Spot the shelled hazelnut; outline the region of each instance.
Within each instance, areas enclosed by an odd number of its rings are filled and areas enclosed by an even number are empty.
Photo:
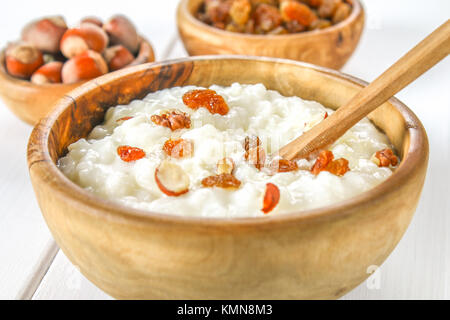
[[[43,56],[41,52],[30,44],[20,42],[9,45],[6,51],[6,56],[5,60],[8,73],[13,76],[24,79],[29,79],[32,74],[41,66],[44,64]]]
[[[60,16],[54,16],[52,17],[46,17],[39,20],[34,21],[25,26],[22,32],[22,40],[32,45],[38,49],[44,52],[57,53],[59,50],[59,44],[61,39],[67,28],[65,20]]]

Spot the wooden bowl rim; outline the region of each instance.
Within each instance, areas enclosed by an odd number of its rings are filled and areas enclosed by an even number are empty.
[[[194,16],[192,14],[187,8],[187,6],[190,0],[181,0],[178,6],[178,12],[182,14],[189,22],[191,24],[204,29],[210,33],[220,37],[227,36],[249,40],[258,40],[265,39],[272,40],[279,39],[292,40],[302,38],[307,38],[321,34],[326,34],[335,32],[354,22],[360,15],[364,14],[364,8],[359,0],[353,0],[353,8],[349,17],[338,23],[324,29],[303,31],[304,32],[278,35],[272,35],[268,34],[264,35],[254,34],[250,34],[228,31],[213,27],[201,21]],[[180,22],[177,14],[177,21]]]
[[[48,147],[49,135],[53,126],[65,109],[69,107],[75,99],[99,86],[98,81],[101,85],[115,81],[125,76],[149,71],[153,68],[164,67],[179,63],[224,60],[259,61],[280,64],[288,64],[311,69],[324,75],[342,80],[361,87],[366,86],[368,83],[355,77],[330,69],[302,62],[277,58],[235,55],[223,56],[212,55],[191,57],[144,64],[128,68],[97,78],[86,83],[76,89],[65,99],[61,99],[53,111],[36,125],[30,137],[28,148],[28,165],[30,172],[35,164],[39,163],[37,174],[45,184],[49,185],[52,190],[75,206],[84,208],[86,212],[95,216],[107,217],[108,220],[115,219],[121,223],[128,222],[168,225],[183,225],[187,227],[226,229],[235,227],[270,228],[275,225],[297,223],[306,223],[323,219],[328,220],[341,218],[364,209],[366,204],[382,199],[385,195],[396,190],[411,177],[413,172],[428,158],[428,139],[424,128],[417,116],[404,104],[395,97],[388,100],[400,113],[405,121],[405,126],[408,131],[410,139],[409,149],[405,152],[399,166],[390,177],[375,187],[354,197],[323,207],[284,214],[255,217],[230,218],[216,217],[188,217],[170,214],[159,213],[131,207],[112,200],[103,199],[85,190],[67,178],[52,161]]]
[[[11,76],[6,70],[5,61],[5,57],[6,47],[0,51],[0,76],[7,81],[14,84],[18,86],[26,87],[35,89],[44,88],[52,89],[57,88],[67,88],[68,90],[74,87],[74,86],[78,86],[83,84],[87,82],[87,80],[74,83],[55,83],[37,84],[33,83],[29,80],[22,79]],[[140,41],[148,44],[152,53],[154,58],[154,51],[152,46],[150,42],[143,36],[139,35]],[[136,56],[134,62],[139,58]],[[116,71],[106,73],[109,74]]]

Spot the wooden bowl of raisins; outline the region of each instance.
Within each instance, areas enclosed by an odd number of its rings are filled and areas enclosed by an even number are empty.
[[[191,55],[220,54],[238,54],[284,58],[306,62],[335,69],[340,69],[352,55],[360,39],[364,24],[364,10],[359,0],[220,0],[181,0],[177,13],[177,20],[179,32],[187,52]]]

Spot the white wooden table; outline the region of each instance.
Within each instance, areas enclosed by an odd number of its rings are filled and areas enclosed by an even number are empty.
[[[398,95],[421,119],[429,135],[431,155],[428,174],[420,204],[411,225],[398,246],[373,277],[345,296],[344,299],[450,299],[450,79],[450,59],[448,58]],[[26,145],[31,128],[14,117],[0,101],[0,299],[110,299],[110,297],[85,279],[57,247],[41,215],[30,184],[26,162]],[[424,0],[366,0],[367,18],[366,28],[360,46],[342,71],[370,81],[430,32],[450,17],[450,0],[428,0],[424,6]],[[85,15],[95,15],[105,18],[117,12],[130,16],[141,32],[152,42],[159,60],[181,57],[186,54],[176,32],[175,15],[177,0],[153,1],[98,1],[78,0],[75,7],[64,1],[35,1],[16,0],[3,3],[0,12],[0,45],[4,46],[7,41],[18,37],[22,24],[38,16],[59,13],[64,15],[72,25]]]

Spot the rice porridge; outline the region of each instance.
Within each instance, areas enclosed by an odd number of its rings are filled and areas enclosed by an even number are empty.
[[[207,89],[192,86],[169,88],[150,94],[142,100],[110,108],[106,113],[104,123],[95,127],[86,139],[81,139],[69,146],[67,155],[59,159],[58,166],[66,176],[76,184],[100,197],[117,201],[129,206],[155,212],[187,216],[218,217],[252,217],[290,213],[328,205],[354,196],[374,187],[391,175],[398,162],[388,138],[367,119],[363,119],[330,147],[306,159],[295,161],[272,158],[271,154],[327,117],[332,111],[313,101],[305,101],[298,97],[285,97],[276,91],[268,90],[261,84],[245,85],[235,83],[229,87],[213,86]]]

